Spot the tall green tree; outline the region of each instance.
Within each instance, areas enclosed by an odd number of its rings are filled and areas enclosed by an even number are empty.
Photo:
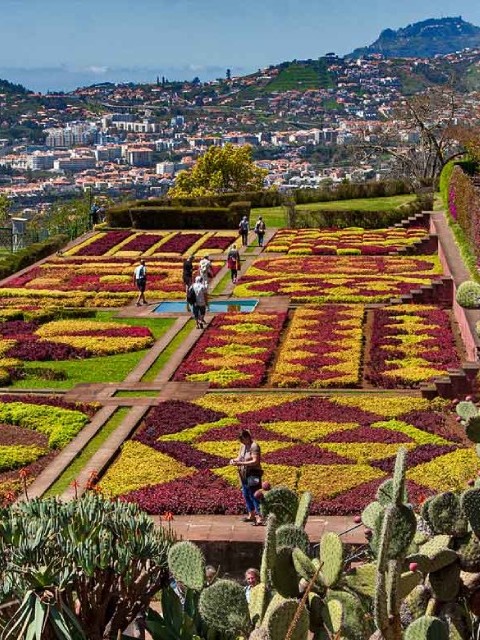
[[[267,171],[256,167],[252,159],[252,149],[250,145],[236,146],[227,143],[224,147],[211,146],[200,158],[191,170],[180,172],[176,179],[175,185],[168,191],[168,196],[172,198],[191,196],[210,196],[221,193],[253,191],[262,189]]]
[[[0,194],[0,226],[5,226],[9,219],[10,202],[7,196]]]

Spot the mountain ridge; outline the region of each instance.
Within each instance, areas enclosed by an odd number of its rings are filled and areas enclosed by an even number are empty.
[[[461,16],[456,17],[430,18],[395,30],[388,28],[383,30],[376,41],[365,47],[361,47],[346,55],[345,58],[352,58],[375,54],[380,54],[387,58],[404,57],[432,58],[437,55],[444,55],[470,48],[480,48],[480,28],[463,20]]]

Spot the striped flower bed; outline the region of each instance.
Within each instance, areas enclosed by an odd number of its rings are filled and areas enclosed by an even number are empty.
[[[388,388],[397,387],[414,387],[436,376],[444,375],[449,368],[458,368],[460,364],[448,312],[433,306],[417,305],[399,305],[374,310],[370,354],[367,377],[376,386]]]
[[[332,229],[282,229],[277,232],[264,249],[268,252],[280,252],[292,255],[361,255],[381,255],[394,251],[428,237],[428,233],[425,227],[418,227],[398,228],[393,227],[383,229],[367,230],[360,228]]]
[[[363,305],[326,305],[302,308],[295,311],[271,375],[271,385],[278,387],[311,387],[315,388],[338,387],[355,387],[361,383],[361,363],[363,338],[362,329],[364,312]]]
[[[233,294],[239,297],[285,295],[290,296],[292,303],[314,303],[383,302],[408,292],[422,284],[430,284],[433,278],[443,272],[437,256],[405,257],[381,256],[322,256],[314,256],[307,258],[292,257],[257,260],[242,277]]]
[[[176,372],[174,379],[178,381],[209,382],[212,387],[256,387],[264,382],[268,365],[274,354],[282,327],[287,317],[284,313],[254,313],[249,314],[231,313],[217,315]]]
[[[356,514],[372,499],[379,484],[391,474],[397,450],[401,446],[408,449],[408,489],[413,501],[418,502],[440,490],[461,489],[479,467],[478,457],[463,437],[445,401],[430,402],[417,396],[397,396],[371,393],[340,395],[328,397],[280,393],[253,393],[248,395],[208,394],[193,402],[167,401],[151,409],[134,438],[123,445],[121,453],[100,481],[100,488],[107,494],[135,502],[150,513],[240,513],[244,511],[236,468],[228,464],[229,459],[238,453],[238,430],[248,427],[261,447],[265,480],[300,490],[310,490],[314,495],[313,514]]]
[[[54,396],[0,395],[0,504],[5,505],[11,503],[22,490],[24,481],[28,486],[52,460],[58,451],[67,445],[89,421],[97,409],[94,405],[70,403]]]

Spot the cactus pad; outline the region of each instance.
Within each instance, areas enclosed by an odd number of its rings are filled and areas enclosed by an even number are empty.
[[[460,401],[456,406],[456,412],[464,422],[468,421],[471,418],[479,415],[479,411],[474,403],[470,401]]]
[[[413,590],[416,587],[422,582],[422,574],[418,571],[414,572],[408,571],[401,574],[398,586],[398,596],[401,601],[408,596]]]
[[[199,601],[199,610],[202,617],[208,625],[221,632],[240,634],[250,631],[251,624],[248,606],[245,596],[244,588],[239,584],[232,580],[220,579],[207,588],[202,591]]]
[[[276,541],[277,547],[288,546],[293,548],[297,547],[306,553],[308,551],[310,544],[309,538],[304,529],[292,524],[283,524],[276,531]]]
[[[276,559],[276,529],[277,523],[275,515],[272,513],[267,517],[267,522],[265,538],[261,563],[260,573],[261,583],[269,584],[271,575]]]
[[[311,632],[314,633],[319,630],[323,627],[323,601],[321,597],[316,593],[310,592],[308,596],[308,608],[310,616],[310,623],[309,627]]]
[[[297,494],[288,488],[279,486],[273,488],[265,493],[261,505],[262,516],[267,517],[270,513],[274,513],[277,519],[278,524],[294,523],[299,505]]]
[[[341,575],[343,567],[343,545],[339,536],[332,532],[327,532],[322,537],[320,543],[320,558],[322,565],[322,579],[326,586],[331,587],[337,583]]]
[[[270,640],[285,640],[285,639],[299,607],[299,603],[296,600],[286,600],[268,611],[264,621],[263,626],[268,630],[268,636]],[[306,608],[302,606],[300,615],[290,636],[291,640],[307,640],[309,629],[309,617]]]
[[[472,489],[465,492],[462,496],[461,501],[461,505],[471,527],[475,534],[480,537],[480,489]]]
[[[467,522],[462,513],[459,497],[454,492],[445,492],[434,497],[428,504],[428,519],[435,534],[441,534],[461,536],[466,534],[467,530]]]
[[[322,613],[323,622],[330,634],[335,635],[339,634],[342,628],[343,608],[342,604],[337,599],[331,599],[323,606]]]
[[[345,580],[346,584],[351,590],[360,595],[368,597],[373,599],[375,594],[377,569],[375,563],[369,563],[361,565],[354,568],[352,573],[345,576]]]
[[[419,618],[410,624],[406,630],[405,635],[405,640],[449,640],[449,636],[447,626],[438,618],[426,615]]]
[[[305,580],[309,582],[313,577],[316,573],[317,569],[310,558],[299,548],[295,548],[292,554],[292,558],[295,569],[298,575]]]
[[[183,584],[188,588],[199,592],[203,589],[205,581],[205,560],[203,554],[197,545],[189,541],[181,541],[176,543],[170,548],[168,556],[168,565],[171,572],[175,579]]]
[[[272,582],[273,586],[279,594],[285,598],[296,598],[299,594],[298,586],[299,580],[293,563],[291,547],[280,547],[277,551],[276,561],[272,573]]]
[[[389,478],[382,483],[379,487],[376,494],[376,500],[385,507],[393,502],[394,502],[393,497],[394,494],[393,479]],[[405,489],[403,492],[402,502],[407,502],[407,495]]]
[[[398,450],[394,470],[392,481],[392,500],[395,505],[400,505],[404,502],[406,497],[405,484],[406,457],[407,451],[403,447]]]
[[[338,591],[330,590],[327,596],[326,604],[332,600],[336,600],[340,602],[342,606],[342,624],[341,637],[350,638],[360,638],[369,637],[369,633],[374,631],[367,629],[368,623],[366,613],[362,606],[360,599],[354,595],[345,591]]]
[[[459,556],[460,566],[463,571],[474,573],[480,572],[480,541],[473,532],[469,532],[466,537],[458,540],[457,543],[456,550]]]
[[[429,577],[431,588],[436,599],[441,602],[451,602],[456,598],[459,592],[461,584],[460,579],[460,571],[461,571],[459,562],[457,561],[435,572],[430,572]]]
[[[263,582],[253,587],[250,592],[250,601],[248,605],[251,620],[253,624],[256,625],[260,623],[266,611],[268,603],[268,594],[266,586]]]
[[[416,529],[416,520],[415,515],[411,509],[403,505],[393,507],[391,528],[386,557],[389,559],[395,559],[404,554],[410,545],[414,537]],[[373,535],[370,543],[373,551],[377,555],[382,544],[382,539],[383,521],[386,514],[380,514],[373,530]]]
[[[373,530],[375,522],[379,515],[383,512],[384,508],[380,502],[374,501],[365,507],[361,515],[362,522],[366,528],[367,527]]]
[[[304,528],[306,524],[308,518],[310,506],[312,501],[312,494],[309,492],[304,492],[300,497],[298,504],[297,512],[295,518],[295,525],[299,527]]]
[[[480,415],[478,415],[468,419],[465,426],[466,430],[466,434],[470,441],[476,443],[480,443]]]

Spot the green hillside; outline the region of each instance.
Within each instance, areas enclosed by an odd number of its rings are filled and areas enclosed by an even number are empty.
[[[281,92],[293,90],[305,91],[311,89],[328,88],[334,86],[333,78],[328,72],[326,62],[322,59],[315,61],[310,61],[300,62],[294,61],[281,66],[280,72],[263,90],[267,92]]]

